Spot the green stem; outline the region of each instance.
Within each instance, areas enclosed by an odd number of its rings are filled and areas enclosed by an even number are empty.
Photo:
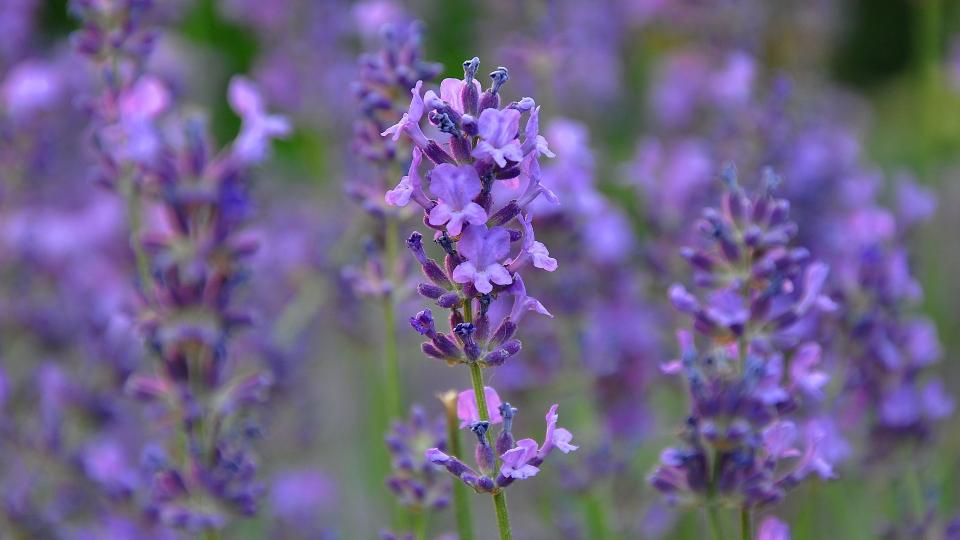
[[[914,514],[914,518],[918,523],[923,521],[926,513],[925,506],[925,498],[922,485],[922,481],[919,472],[916,467],[911,466],[904,476],[907,487],[913,508]]]
[[[141,241],[142,225],[142,207],[140,199],[140,191],[136,183],[129,176],[121,181],[121,188],[124,192],[127,213],[129,222],[131,243],[134,254],[140,285],[144,292],[149,292],[152,287],[152,281],[149,269],[149,262]]]
[[[752,517],[750,508],[746,505],[742,505],[740,512],[741,536],[741,540],[751,540],[753,536],[752,527]]]
[[[605,508],[595,493],[585,493],[582,498],[582,502],[587,533],[589,538],[597,540],[604,540],[610,537],[608,519]]]
[[[204,533],[204,540],[220,540],[220,534],[218,530],[214,529],[207,529]]]
[[[459,540],[474,540],[471,510],[468,499],[467,487],[461,482],[454,482],[453,494],[455,515]],[[453,456],[462,456],[459,434],[458,421],[455,408],[448,408],[447,421],[447,429],[448,443]]]
[[[427,538],[428,521],[426,517],[426,512],[421,510],[422,511],[412,511],[411,517],[413,524],[413,532],[415,540],[426,540]]]
[[[394,292],[392,288],[383,299],[384,339],[383,353],[384,359],[384,376],[385,380],[384,391],[388,420],[401,417],[401,390],[395,316]],[[385,277],[390,283],[391,287],[396,287],[393,270],[397,257],[397,220],[392,216],[388,216],[386,220],[385,235],[385,254],[383,262]]]
[[[494,506],[495,508],[500,540],[512,540],[512,534],[508,512],[505,492],[501,489],[493,495]]]
[[[711,534],[712,540],[723,540],[722,530],[719,517],[717,506],[712,500],[707,503],[706,510],[708,523]]]
[[[483,377],[480,365],[475,362],[469,364],[473,388],[477,404],[480,420],[485,421],[489,421],[489,414],[488,407],[485,396]]]
[[[488,408],[485,396],[483,377],[481,368],[477,362],[469,363],[472,383],[479,415],[482,421],[489,421],[489,416]],[[499,532],[501,540],[510,540],[512,536],[505,494],[502,489],[498,489],[493,495],[493,499]],[[489,443],[489,434],[486,435]]]

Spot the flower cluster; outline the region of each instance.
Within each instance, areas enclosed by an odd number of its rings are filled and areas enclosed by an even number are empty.
[[[145,3],[78,3],[74,6],[85,25],[73,39],[81,52],[112,69],[94,105],[93,140],[101,158],[103,180],[126,191],[133,244],[137,250],[142,304],[139,322],[149,355],[161,363],[155,375],[137,373],[127,380],[127,390],[132,396],[162,404],[177,432],[168,435],[167,449],[151,451],[145,465],[152,478],[151,505],[165,525],[197,531],[224,527],[229,510],[246,515],[254,513],[263,489],[255,480],[256,463],[247,442],[258,433],[243,414],[249,405],[263,401],[272,380],[268,373],[232,373],[240,361],[231,358],[230,335],[249,322],[250,316],[233,304],[234,292],[247,277],[247,258],[256,251],[257,241],[243,230],[253,213],[248,193],[248,168],[266,158],[271,138],[287,135],[291,127],[285,118],[268,114],[257,89],[246,79],[238,76],[230,82],[228,101],[243,123],[236,139],[219,153],[214,152],[202,118],[175,114],[170,91],[161,79],[142,72],[148,50],[136,24]],[[140,231],[141,213],[147,214],[147,231]]]
[[[693,332],[678,331],[682,358],[663,366],[665,372],[684,374],[692,397],[691,412],[684,429],[684,446],[665,450],[650,482],[672,500],[696,501],[722,499],[746,508],[780,501],[787,490],[814,472],[822,478],[833,477],[832,465],[819,453],[826,430],[813,418],[801,424],[802,411],[821,399],[830,376],[819,369],[820,347],[816,342],[797,343],[791,330],[812,310],[835,310],[835,304],[822,293],[828,270],[824,264],[812,260],[809,251],[789,245],[798,228],[788,219],[789,203],[771,196],[776,178],[769,172],[760,194],[750,197],[737,185],[734,171],[729,167],[724,174],[727,188],[721,210],[706,209],[698,226],[705,240],[703,248],[689,248],[682,252],[694,271],[694,283],[704,291],[697,296],[678,284],[670,288],[669,298],[677,310],[688,315],[703,345],[697,346]],[[803,449],[796,448],[802,438]]]
[[[263,488],[254,481],[255,461],[246,443],[257,431],[251,430],[242,413],[251,405],[263,401],[273,378],[266,372],[232,373],[238,362],[230,360],[230,335],[250,322],[250,316],[233,304],[234,291],[246,279],[248,259],[257,250],[257,240],[243,230],[252,213],[248,194],[248,166],[264,158],[269,138],[286,132],[285,120],[266,114],[256,90],[248,80],[238,76],[230,82],[230,101],[244,122],[236,140],[219,154],[213,153],[199,118],[187,118],[182,122],[183,140],[166,142],[160,166],[145,173],[147,192],[156,198],[155,219],[143,237],[153,283],[145,296],[142,325],[148,350],[160,361],[163,369],[155,376],[136,375],[127,382],[132,395],[165,403],[186,437],[185,462],[158,461],[155,484],[158,501],[168,522],[194,530],[224,525],[223,512],[228,509],[247,515],[254,513]],[[212,497],[219,506],[202,505],[197,502]]]
[[[421,407],[415,405],[411,410],[409,422],[395,421],[392,429],[386,438],[387,446],[391,454],[393,471],[387,481],[388,487],[397,497],[401,505],[419,512],[444,509],[449,503],[450,495],[450,484],[438,478],[437,466],[425,459],[425,452],[431,448],[444,449],[446,444],[446,431],[443,419],[430,419]]]
[[[505,67],[492,72],[493,85],[481,93],[479,82],[474,79],[480,61],[474,59],[465,63],[465,80],[445,79],[441,86],[441,97],[431,90],[421,97],[421,82],[415,86],[409,110],[398,123],[383,132],[397,140],[402,133],[415,143],[409,173],[384,197],[389,204],[405,207],[411,200],[423,207],[425,223],[434,229],[435,239],[446,253],[443,266],[426,254],[420,233],[414,232],[406,242],[430,282],[418,284],[418,292],[449,311],[452,334],[436,331],[431,310],[422,311],[410,320],[415,329],[432,340],[422,346],[425,353],[453,364],[479,362],[486,367],[500,365],[520,349],[519,341],[511,339],[523,314],[530,310],[550,316],[540,301],[528,296],[519,272],[527,265],[553,272],[558,266],[543,243],[536,241],[531,220],[524,210],[541,194],[554,199],[553,194],[540,185],[539,155],[551,155],[545,139],[538,133],[538,108],[530,97],[500,109],[499,89],[508,77]],[[491,325],[487,308],[503,293],[513,296],[513,307],[494,329]],[[426,111],[432,123],[442,134],[439,139],[427,138],[419,124]],[[517,196],[494,208],[496,183]],[[433,167],[426,175],[428,195],[419,169],[425,156]],[[522,140],[519,127],[524,113],[528,115]],[[520,229],[506,227],[515,221]],[[512,256],[513,244],[520,244]]]
[[[456,457],[448,455],[440,447],[426,450],[426,457],[430,462],[445,467],[449,473],[476,491],[492,493],[508,486],[516,480],[526,479],[535,476],[543,462],[555,448],[566,454],[579,448],[571,443],[573,435],[567,430],[556,425],[558,420],[557,405],[552,405],[546,416],[546,431],[542,445],[532,438],[515,440],[512,430],[514,419],[518,410],[506,402],[502,402],[496,391],[490,387],[484,387],[485,402],[490,411],[489,420],[481,420],[474,390],[461,391],[457,397],[457,413],[463,427],[469,428],[478,439],[475,452],[476,469],[471,468]],[[502,428],[491,446],[487,434],[493,424],[502,424]]]
[[[500,366],[520,351],[521,343],[513,337],[522,318],[529,310],[553,317],[539,301],[528,295],[520,271],[529,265],[552,273],[558,266],[543,243],[536,240],[528,207],[542,195],[556,203],[556,196],[541,184],[540,155],[553,156],[545,138],[539,134],[539,108],[531,97],[501,107],[500,90],[509,77],[507,69],[500,66],[491,73],[492,85],[484,91],[475,77],[480,66],[478,57],[464,62],[464,79],[443,79],[439,95],[432,89],[422,94],[423,81],[416,82],[407,112],[382,134],[396,141],[405,136],[414,144],[409,172],[384,198],[389,205],[404,207],[412,201],[422,208],[424,224],[433,229],[434,239],[444,251],[443,265],[427,255],[421,233],[413,232],[406,242],[428,281],[418,284],[418,292],[449,312],[449,332],[438,329],[431,310],[424,310],[409,319],[414,330],[430,339],[422,344],[423,353],[452,365],[465,364],[470,368],[474,396],[461,395],[457,410],[478,437],[477,458],[479,473],[465,466],[460,459],[433,448],[426,453],[429,460],[442,465],[477,491],[493,494],[501,535],[510,536],[509,521],[503,489],[516,479],[535,475],[539,465],[555,445],[569,452],[570,432],[556,428],[555,406],[548,416],[548,436],[542,447],[530,438],[515,442],[510,429],[515,410],[507,404],[500,405],[495,393],[485,396],[482,369]],[[513,296],[512,308],[494,325],[491,307],[503,296]],[[498,418],[506,425],[492,445],[488,429]],[[425,115],[429,121],[430,137],[421,124]],[[424,175],[419,170],[426,161],[431,166]],[[521,132],[521,119],[527,117]]]
[[[407,115],[403,111],[408,93],[419,80],[431,81],[441,71],[441,65],[425,62],[422,58],[421,41],[422,27],[418,21],[405,25],[390,23],[384,24],[381,30],[383,45],[377,52],[360,56],[358,79],[353,83],[352,90],[359,105],[359,115],[354,124],[353,148],[369,167],[357,167],[361,173],[347,183],[346,193],[378,221],[373,240],[367,241],[366,258],[363,268],[351,267],[344,269],[344,276],[352,285],[355,292],[363,296],[380,297],[395,293],[398,283],[404,281],[404,268],[396,253],[399,240],[392,224],[384,221],[394,219],[399,212],[384,201],[383,194],[397,172],[406,165],[408,150],[396,139],[384,138],[380,134],[391,125]]]
[[[932,216],[935,203],[931,195],[907,179],[902,179],[898,186],[899,209],[896,214],[877,204],[872,197],[877,188],[874,178],[847,181],[847,188],[860,194],[857,207],[835,216],[836,224],[847,232],[843,249],[837,249],[839,278],[835,295],[844,308],[840,324],[851,354],[852,367],[845,383],[846,392],[841,406],[863,418],[872,442],[871,448],[875,454],[883,454],[906,442],[923,442],[934,435],[936,424],[952,414],[955,403],[938,377],[924,374],[941,358],[942,350],[935,325],[927,317],[911,313],[924,292],[911,273],[909,254],[901,242],[912,226]]]

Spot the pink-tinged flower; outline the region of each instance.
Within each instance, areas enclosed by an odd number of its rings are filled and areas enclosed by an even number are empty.
[[[424,102],[420,95],[420,91],[422,86],[422,81],[418,81],[413,89],[411,89],[412,98],[407,112],[404,113],[398,122],[381,133],[381,136],[392,135],[392,141],[398,141],[401,134],[405,134],[414,142],[416,146],[423,148],[428,145],[428,141],[419,125],[424,112]]]
[[[236,76],[231,79],[228,91],[228,100],[232,108],[242,118],[242,124],[240,132],[233,145],[233,156],[245,163],[254,163],[262,161],[267,157],[269,149],[269,141],[274,138],[284,138],[289,135],[292,129],[290,122],[286,117],[267,113],[262,97],[254,83],[244,76]]]
[[[150,163],[160,151],[161,141],[155,123],[156,118],[167,109],[170,103],[170,94],[166,87],[159,79],[149,76],[144,76],[122,94],[118,101],[118,122],[104,129],[103,134],[111,148],[115,149],[116,157],[141,163]]]
[[[812,397],[820,400],[823,396],[823,389],[830,380],[829,374],[814,369],[821,359],[821,347],[815,343],[806,343],[800,347],[790,363],[791,382]]]
[[[794,446],[798,435],[798,431],[795,423],[788,421],[780,421],[762,430],[763,444],[765,450],[773,459],[777,459],[800,456],[801,454]]]
[[[509,252],[510,244],[510,236],[508,231],[500,226],[489,229],[484,225],[473,225],[464,232],[459,244],[460,252],[467,260],[462,263],[455,268],[452,276],[454,281],[458,283],[473,283],[478,292],[485,294],[491,292],[493,288],[491,282],[500,285],[508,285],[512,283],[512,276],[504,266],[502,262]]]
[[[789,526],[785,523],[773,516],[767,516],[762,522],[758,530],[756,540],[790,540],[791,536]]]
[[[525,286],[519,273],[513,274],[513,283],[507,291],[514,296],[514,302],[510,314],[510,319],[516,324],[527,311],[533,311],[549,317],[553,319],[553,315],[544,307],[542,303],[535,298],[531,297],[526,294]]]
[[[457,415],[461,422],[459,427],[463,428],[481,420],[475,394],[473,390],[471,389],[460,392],[457,399]],[[500,407],[501,401],[496,391],[491,387],[484,387],[484,393],[489,415],[489,422],[494,425],[503,421],[500,411]]]
[[[536,241],[532,224],[532,216],[525,216],[521,214],[517,217],[524,229],[523,248],[520,254],[513,260],[509,264],[510,270],[515,272],[521,268],[528,261],[532,261],[533,266],[547,271],[552,272],[556,270],[558,265],[556,259],[549,256],[549,251],[543,243]]]
[[[472,153],[473,157],[480,159],[487,158],[492,159],[499,167],[506,167],[508,161],[519,162],[524,158],[520,143],[517,137],[519,128],[520,112],[514,109],[508,109],[500,110],[492,108],[486,108],[480,115],[478,122],[478,129],[481,140]]]
[[[533,439],[527,438],[516,441],[516,446],[501,455],[502,463],[500,473],[505,477],[517,479],[526,479],[534,476],[539,472],[539,468],[528,463],[537,456],[537,443]]]
[[[488,217],[486,211],[478,204],[474,203],[473,199],[481,193],[481,184],[479,176],[473,166],[469,165],[456,166],[444,163],[437,166],[430,172],[430,192],[438,198],[438,204],[432,208],[429,214],[429,223],[435,226],[446,225],[447,232],[454,236],[459,235],[463,229],[464,222],[476,225],[481,225],[485,223]]]
[[[543,458],[555,447],[563,453],[567,453],[577,450],[578,446],[570,444],[572,440],[572,433],[564,428],[555,427],[559,417],[557,413],[558,404],[553,404],[545,417],[547,426],[544,443],[539,450],[539,457]]]
[[[446,78],[441,82],[440,89],[440,98],[444,101],[455,111],[461,114],[465,114],[465,109],[462,98],[462,93],[466,84],[464,80],[453,78]],[[482,94],[482,88],[480,82],[473,78],[472,83],[476,90],[477,95]]]
[[[540,107],[538,106],[532,109],[525,127],[525,139],[522,146],[522,152],[525,156],[533,153],[534,158],[544,155],[551,158],[555,157],[555,154],[551,151],[545,138],[539,134],[539,113]]]
[[[400,183],[394,188],[388,191],[385,195],[385,201],[388,205],[400,207],[407,206],[412,196],[418,202],[422,204],[427,204],[426,196],[422,193],[422,179],[418,170],[422,160],[422,151],[418,148],[414,146],[411,164],[406,175],[402,177]]]

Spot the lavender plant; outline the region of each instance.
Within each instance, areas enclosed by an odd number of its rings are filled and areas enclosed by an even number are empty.
[[[458,398],[458,410],[478,439],[476,455],[479,472],[465,466],[460,458],[433,448],[426,453],[430,461],[442,465],[471,489],[492,494],[501,538],[512,538],[504,489],[516,479],[532,477],[554,446],[566,452],[573,449],[570,432],[556,427],[556,405],[548,414],[547,438],[541,447],[532,439],[513,440],[512,423],[516,410],[507,404],[501,405],[495,391],[485,386],[482,369],[498,367],[520,351],[520,341],[512,337],[527,310],[549,315],[543,304],[528,295],[519,271],[529,265],[552,272],[558,266],[544,245],[536,240],[527,207],[542,194],[552,200],[556,197],[541,185],[539,155],[551,155],[546,140],[538,134],[539,109],[530,97],[501,107],[500,90],[509,77],[506,67],[491,72],[492,85],[484,91],[475,79],[480,59],[464,61],[464,80],[446,79],[440,85],[440,95],[430,89],[421,97],[422,81],[413,88],[410,106],[399,122],[382,133],[396,141],[403,135],[413,142],[412,162],[407,175],[384,198],[389,204],[404,207],[412,201],[424,208],[424,221],[445,253],[443,266],[426,254],[421,233],[415,231],[406,242],[429,281],[417,286],[418,292],[449,312],[449,333],[437,329],[431,309],[421,311],[409,320],[416,331],[430,339],[420,347],[426,355],[453,365],[466,364],[470,370],[473,392]],[[504,294],[513,296],[513,308],[497,325],[490,323],[490,306]],[[501,181],[520,189],[516,198],[494,208],[493,188]],[[433,166],[426,175],[432,197],[427,196],[419,169],[425,157]],[[425,113],[438,134],[428,138],[420,124]],[[501,421],[505,424],[494,446],[491,442],[490,426]],[[527,119],[521,141],[519,120],[526,113]],[[513,243],[519,243],[517,254],[510,257]],[[506,227],[515,221],[521,230]]]
[[[414,22],[406,26],[387,24],[382,27],[383,47],[375,53],[362,55],[359,62],[359,76],[352,89],[360,105],[360,116],[354,124],[354,148],[369,166],[347,185],[347,191],[376,222],[375,240],[368,244],[368,258],[365,270],[350,268],[347,273],[355,288],[362,294],[379,298],[382,302],[384,341],[383,360],[385,400],[388,420],[401,416],[402,404],[399,362],[396,339],[395,311],[398,294],[403,291],[405,265],[399,255],[399,241],[398,224],[405,216],[384,202],[382,194],[405,162],[404,152],[395,140],[381,138],[380,133],[401,117],[401,101],[418,80],[431,80],[440,72],[440,66],[422,60],[420,23]]]
[[[85,25],[74,38],[77,48],[96,62],[105,73],[103,90],[94,104],[93,139],[100,156],[103,180],[127,193],[131,239],[137,253],[142,303],[139,318],[146,349],[159,365],[153,374],[140,373],[128,378],[127,389],[133,396],[159,404],[165,415],[158,431],[165,444],[147,452],[146,465],[152,477],[151,506],[163,524],[214,537],[228,524],[230,514],[253,515],[264,488],[255,479],[256,461],[248,444],[257,432],[246,419],[246,408],[265,399],[272,377],[266,372],[237,372],[242,363],[230,345],[230,335],[249,322],[249,316],[232,302],[234,292],[246,277],[246,260],[256,249],[256,240],[243,231],[252,213],[248,181],[250,168],[267,157],[270,138],[285,136],[291,129],[285,118],[269,115],[256,88],[242,76],[230,82],[229,102],[242,119],[240,133],[221,152],[214,154],[202,117],[174,115],[169,91],[161,80],[143,72],[151,35],[138,25],[149,4],[141,2],[111,4],[79,1],[72,6]],[[140,231],[140,218],[143,207],[150,209],[150,231]]]
[[[685,249],[684,256],[694,269],[694,283],[703,291],[696,295],[677,283],[670,288],[669,297],[676,310],[688,315],[700,343],[689,330],[678,331],[682,358],[663,366],[666,372],[684,375],[691,396],[691,411],[683,431],[683,446],[666,449],[649,481],[671,501],[705,508],[713,538],[723,538],[717,511],[721,505],[741,508],[741,538],[752,538],[752,510],[782,500],[787,492],[813,473],[825,479],[833,477],[832,465],[819,453],[824,429],[804,411],[821,399],[829,376],[818,368],[821,347],[815,342],[796,343],[788,331],[812,310],[836,308],[822,293],[828,267],[812,259],[810,251],[789,245],[798,227],[788,219],[789,203],[772,195],[777,179],[769,170],[759,193],[750,197],[738,186],[734,169],[724,171],[725,188],[721,210],[707,209],[698,225],[703,240],[702,247]],[[796,447],[802,435],[803,451]]]

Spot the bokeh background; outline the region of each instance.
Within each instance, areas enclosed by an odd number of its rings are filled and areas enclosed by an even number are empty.
[[[895,180],[905,174],[933,193],[937,212],[911,230],[906,247],[924,293],[916,309],[933,318],[944,350],[935,369],[954,395],[960,388],[956,353],[960,348],[960,211],[960,3],[949,0],[717,0],[491,0],[487,1],[167,0],[155,3],[162,32],[149,64],[185,106],[206,112],[216,140],[230,141],[241,125],[225,99],[229,77],[243,72],[259,83],[269,107],[293,121],[293,136],[275,143],[273,155],[256,173],[254,228],[263,240],[241,298],[256,312],[254,324],[234,341],[236,362],[267,366],[276,379],[269,399],[257,416],[259,473],[268,491],[258,516],[232,522],[224,538],[372,538],[391,525],[394,505],[386,487],[380,379],[382,313],[359,289],[376,221],[350,195],[367,170],[352,148],[358,54],[379,48],[382,24],[423,20],[424,58],[445,65],[443,76],[460,77],[463,60],[479,55],[485,72],[502,64],[513,76],[503,92],[512,100],[531,94],[543,106],[542,127],[562,163],[555,173],[573,208],[598,195],[617,224],[603,224],[580,210],[544,220],[543,239],[561,262],[557,273],[527,282],[557,318],[527,322],[524,350],[490,381],[526,414],[519,422],[523,432],[540,433],[539,411],[558,401],[582,451],[510,490],[517,538],[703,538],[701,513],[668,507],[645,480],[684,419],[687,400],[683,386],[661,374],[657,366],[675,356],[674,317],[655,307],[616,312],[601,299],[624,295],[646,305],[663,304],[679,258],[663,229],[693,217],[662,215],[656,197],[713,183],[724,161],[735,160],[744,179],[755,178],[768,156],[770,130],[737,127],[737,118],[765,107],[781,107],[796,132],[782,139],[798,159],[784,159],[784,192],[815,216],[819,190],[850,170],[879,176],[879,198],[894,209],[902,197]],[[119,202],[92,177],[93,159],[85,146],[83,101],[96,75],[71,48],[68,36],[80,26],[63,1],[0,0],[0,82],[26,66],[55,73],[56,87],[36,90],[43,99],[36,116],[20,122],[7,107],[0,145],[0,479],[0,538],[112,538],[101,528],[118,488],[137,490],[143,442],[129,427],[153,417],[119,389],[146,362],[135,333],[131,254]],[[953,415],[925,445],[875,461],[856,439],[834,482],[808,482],[774,510],[798,538],[915,538],[897,527],[911,502],[901,467],[919,467],[925,503],[938,525],[928,538],[945,538],[946,524],[960,513],[960,421]],[[396,306],[405,407],[418,402],[433,416],[442,411],[437,392],[468,387],[464,373],[423,357],[405,319],[421,308],[421,299],[406,294]],[[490,501],[474,497],[479,539],[495,535]],[[431,519],[431,537],[453,531],[452,515],[446,511]],[[790,162],[819,162],[820,176],[791,175]],[[599,253],[581,252],[585,236]],[[601,262],[578,268],[579,257]]]

